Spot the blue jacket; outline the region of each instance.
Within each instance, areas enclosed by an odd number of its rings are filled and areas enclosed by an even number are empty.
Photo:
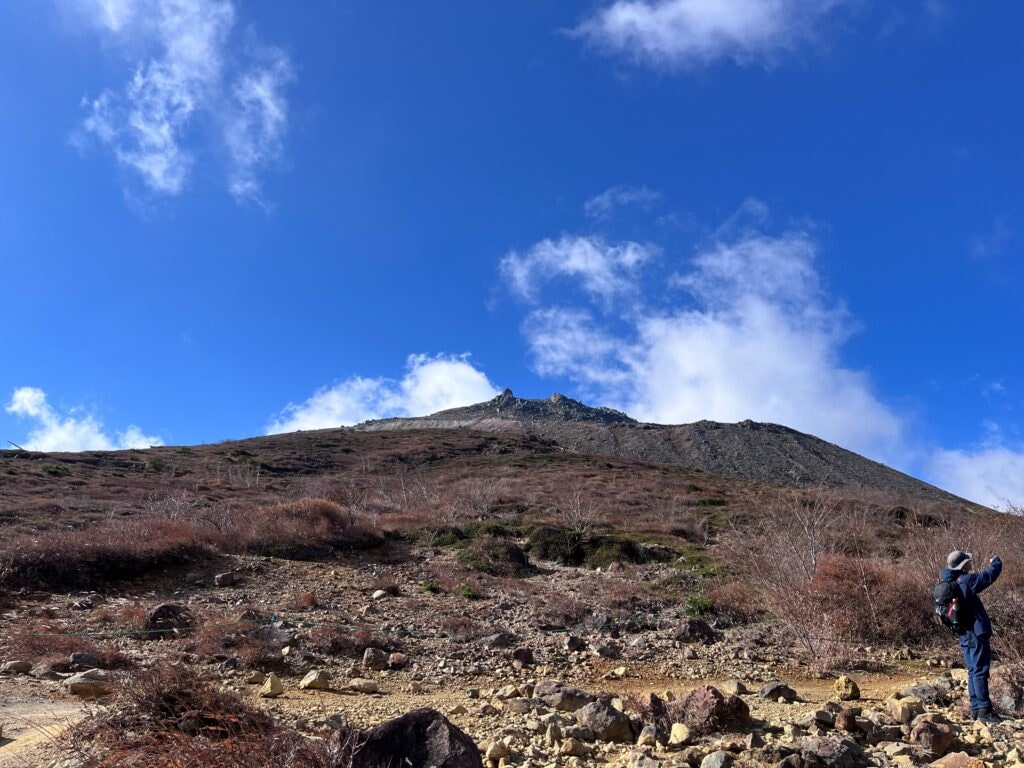
[[[994,583],[1000,575],[1002,568],[1001,560],[995,558],[988,568],[982,571],[964,574],[947,568],[942,570],[940,577],[942,581],[957,581],[964,598],[964,607],[968,616],[973,617],[973,625],[969,631],[978,636],[984,636],[991,635],[992,631],[991,622],[982,602],[978,595]]]

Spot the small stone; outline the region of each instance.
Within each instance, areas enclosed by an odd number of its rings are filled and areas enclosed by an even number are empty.
[[[563,642],[564,649],[570,652],[576,652],[584,650],[586,647],[586,642],[582,639],[576,636],[568,635]]]
[[[354,678],[348,682],[348,689],[365,694],[374,694],[379,693],[379,684],[375,681],[363,678]]]
[[[637,746],[642,747],[654,747],[657,743],[657,731],[654,725],[646,725],[642,730],[636,742]]]
[[[378,601],[382,600],[387,597],[387,592],[381,589],[378,589],[372,593],[371,598],[374,601]]]
[[[30,672],[33,666],[31,662],[17,660],[5,662],[1,668],[0,666],[0,672],[14,674],[26,674]]]
[[[796,691],[784,683],[780,682],[771,682],[764,686],[760,693],[761,698],[771,701],[778,701],[781,703],[792,703],[797,699],[797,695]]]
[[[366,669],[377,671],[381,671],[387,669],[389,665],[389,654],[381,649],[370,647],[364,651],[362,662],[362,666]]]
[[[496,761],[507,757],[511,754],[507,745],[501,741],[493,741],[488,747],[485,752],[485,756],[487,760],[492,760]]]
[[[764,746],[765,744],[764,738],[758,732],[752,732],[745,737],[743,744],[746,750],[751,750],[758,749]]]
[[[245,683],[253,685],[261,685],[266,679],[266,675],[257,671],[255,671],[248,674],[244,679]]]
[[[449,713],[453,716],[459,716],[468,714],[469,711],[465,705],[459,704],[454,707]]]
[[[237,581],[236,573],[231,572],[226,572],[224,573],[216,574],[214,578],[214,584],[218,587],[226,587],[234,585]]]
[[[561,743],[563,739],[563,735],[561,730],[557,721],[553,720],[548,723],[548,725],[545,734],[545,740],[548,745],[554,747]]]
[[[837,698],[841,701],[849,701],[858,700],[861,696],[858,684],[850,678],[844,675],[838,678],[834,685],[834,692]]]
[[[394,652],[389,655],[387,661],[388,667],[391,669],[402,669],[407,666],[409,659],[406,654],[399,652]]]
[[[280,696],[284,693],[284,688],[282,683],[276,674],[272,673],[268,675],[258,693],[259,698],[274,698]]]
[[[318,670],[313,670],[305,675],[298,685],[299,689],[306,690],[328,690],[330,686],[329,678],[326,672]]]
[[[911,723],[915,717],[924,713],[924,704],[920,699],[914,696],[904,696],[900,694],[893,694],[893,696],[886,700],[886,708],[891,717],[897,722],[907,724]]]
[[[577,738],[569,738],[562,742],[559,752],[563,755],[578,757],[588,757],[591,753],[591,748]]]
[[[691,732],[689,727],[682,723],[674,723],[671,728],[668,745],[675,746],[683,746],[688,744],[691,739]]]

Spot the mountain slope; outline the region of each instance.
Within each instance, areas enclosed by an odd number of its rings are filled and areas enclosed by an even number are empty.
[[[557,393],[545,400],[518,398],[508,390],[486,403],[443,411],[429,416],[368,421],[354,428],[361,431],[464,428],[545,438],[574,451],[681,465],[724,476],[771,484],[859,487],[938,501],[963,501],[948,492],[821,439],[784,426],[748,421],[731,424],[708,421],[679,425],[645,424],[610,408],[594,408]]]

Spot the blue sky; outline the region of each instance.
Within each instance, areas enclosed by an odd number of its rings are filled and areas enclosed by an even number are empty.
[[[252,0],[63,0],[0,5],[0,234],[4,307],[0,439],[46,450],[198,443],[431,410],[483,399],[503,387],[537,398],[559,391],[660,422],[766,420],[809,431],[986,503],[1024,500],[1024,362],[1021,358],[1024,134],[1019,43],[1024,6],[912,0],[629,0],[423,3],[353,0],[291,4]]]

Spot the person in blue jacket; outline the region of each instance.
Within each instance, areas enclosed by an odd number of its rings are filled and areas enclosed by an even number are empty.
[[[993,584],[1001,574],[1002,566],[1001,558],[993,557],[987,569],[974,573],[972,555],[967,552],[957,550],[950,553],[947,558],[947,567],[942,570],[940,577],[943,581],[956,581],[963,596],[962,608],[967,616],[967,626],[959,635],[959,641],[968,673],[968,683],[972,719],[988,723],[997,722],[1001,719],[993,712],[989,692],[989,679],[991,659],[991,644],[992,625],[979,594]]]

